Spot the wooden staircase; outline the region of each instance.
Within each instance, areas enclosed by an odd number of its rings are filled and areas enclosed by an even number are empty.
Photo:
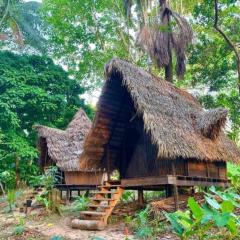
[[[72,220],[72,227],[84,230],[103,230],[107,223],[108,218],[111,214],[114,208],[120,199],[124,191],[124,190],[119,183],[120,182],[104,182],[103,186],[99,186],[99,191],[95,193],[94,197],[90,199],[90,202],[88,206],[88,210],[86,211],[81,211],[80,214],[80,219],[76,219]]]

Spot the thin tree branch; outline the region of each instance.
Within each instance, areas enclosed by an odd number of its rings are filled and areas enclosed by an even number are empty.
[[[214,27],[221,35],[229,46],[233,51],[236,57],[237,64],[238,78],[238,87],[240,93],[240,54],[236,46],[231,40],[222,30],[219,26],[219,13],[218,4],[218,0],[214,0],[215,17],[214,22]]]

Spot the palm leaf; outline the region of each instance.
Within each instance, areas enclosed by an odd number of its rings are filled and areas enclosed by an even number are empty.
[[[12,31],[14,38],[15,42],[21,46],[23,46],[24,42],[22,33],[20,28],[17,22],[13,17],[9,16],[8,21],[9,21],[9,25]]]

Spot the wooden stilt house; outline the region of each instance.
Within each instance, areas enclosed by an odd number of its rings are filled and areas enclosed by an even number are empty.
[[[83,142],[88,132],[91,127],[91,122],[84,111],[80,108],[74,117],[65,130],[56,129],[40,125],[36,125],[33,127],[37,130],[39,138],[38,139],[38,146],[40,155],[39,159],[39,163],[42,169],[45,169],[51,166],[57,166],[61,172],[62,176],[61,181],[62,184],[71,185],[75,185],[89,187],[98,185],[102,183],[103,173],[96,170],[92,171],[82,170],[80,166],[81,156],[83,149]]]
[[[106,79],[99,101],[93,125],[85,141],[83,159],[80,166],[84,169],[100,168],[107,169],[109,176],[114,169],[119,169],[121,185],[126,188],[141,188],[149,189],[164,186],[207,186],[211,185],[224,186],[228,184],[226,172],[226,162],[231,161],[239,164],[240,158],[240,152],[236,145],[226,136],[222,130],[227,119],[227,110],[221,108],[205,111],[196,98],[187,92],[176,87],[125,61],[118,59],[114,59],[107,64],[105,69]]]
[[[226,162],[231,161],[239,164],[240,158],[240,152],[236,145],[224,134],[223,128],[227,118],[227,111],[221,108],[205,111],[197,100],[192,95],[185,91],[175,87],[170,83],[156,77],[123,60],[113,59],[105,67],[106,80],[97,106],[97,110],[93,124],[84,142],[84,151],[81,157],[80,165],[83,170],[100,169],[107,169],[108,180],[100,187],[100,191],[92,198],[87,211],[82,211],[79,219],[74,219],[71,227],[91,230],[95,229],[100,230],[106,226],[107,220],[125,189],[132,189],[139,190],[139,204],[143,199],[143,190],[165,189],[168,196],[173,195],[175,200],[175,207],[178,208],[178,187],[203,186],[227,186]],[[114,170],[118,170],[120,178],[118,183],[111,181],[111,175]]]

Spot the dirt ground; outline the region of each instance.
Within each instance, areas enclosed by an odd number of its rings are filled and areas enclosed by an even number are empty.
[[[61,216],[57,214],[47,213],[45,208],[41,207],[30,211],[27,215],[25,213],[21,213],[19,207],[16,207],[13,213],[6,213],[7,203],[0,201],[0,240],[63,240],[134,240],[138,239],[132,235],[130,231],[126,231],[126,226],[123,220],[124,217],[119,216],[118,212],[125,215],[134,214],[137,209],[134,202],[127,204],[127,207],[120,205],[116,207],[116,211],[110,220],[110,222],[106,228],[102,231],[87,231],[72,229],[70,225],[72,216]],[[157,238],[157,240],[177,240],[174,236],[166,233],[164,236]],[[18,235],[16,231],[21,221],[24,228],[23,233]],[[18,198],[18,205],[24,201],[26,193],[22,197],[22,199]]]
[[[126,237],[125,230],[125,224],[121,222],[113,223],[108,225],[105,230],[101,231],[87,231],[72,229],[69,224],[72,218],[68,217],[63,217],[54,214],[49,216],[44,213],[39,212],[31,213],[25,220],[25,231],[21,236],[17,236],[14,231],[20,218],[26,215],[16,211],[14,214],[10,214],[0,213],[0,239],[3,240],[7,239],[12,240],[30,240],[34,239],[41,240],[46,240],[50,239],[55,236],[64,237],[64,240],[122,240],[127,239],[132,240],[137,238],[130,234]],[[162,240],[166,240],[170,239],[174,240],[175,238],[168,234],[157,239]]]

